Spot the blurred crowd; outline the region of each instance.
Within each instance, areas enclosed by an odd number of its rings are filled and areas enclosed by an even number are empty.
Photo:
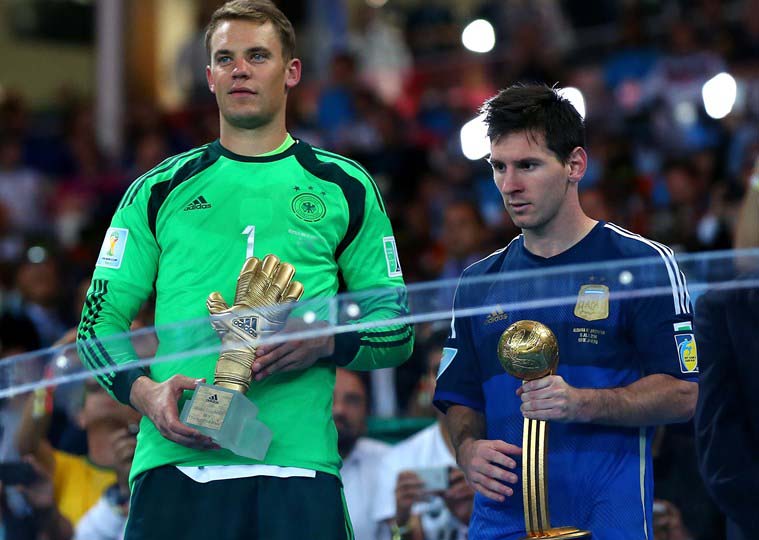
[[[308,77],[289,97],[289,129],[293,136],[358,160],[378,182],[392,220],[407,283],[458,277],[464,267],[511,240],[518,232],[506,217],[487,162],[465,158],[460,148],[460,126],[476,116],[478,106],[500,88],[522,80],[580,88],[587,107],[589,170],[581,185],[581,204],[591,217],[612,222],[683,251],[731,249],[737,213],[759,150],[759,1],[736,2],[568,2],[544,1],[485,2],[472,15],[489,19],[496,29],[496,49],[481,57],[460,46],[461,13],[450,2],[432,1],[379,9],[363,6],[354,10],[327,57],[315,57],[319,48],[302,48]],[[187,103],[181,110],[165,111],[138,96],[130,96],[126,112],[125,145],[120,155],[108,155],[96,140],[92,99],[61,89],[56,102],[43,110],[30,110],[21,88],[7,89],[0,97],[0,303],[3,313],[0,356],[71,343],[94,262],[113,211],[130,183],[167,157],[217,138],[217,109],[203,85],[202,59],[186,79]],[[0,518],[6,538],[70,538],[79,527],[78,538],[118,538],[118,516],[125,516],[128,492],[125,480],[133,448],[135,418],[105,401],[99,386],[86,384],[78,406],[60,410],[51,391],[21,396],[1,403],[0,461],[18,461],[25,455],[34,480],[14,486],[0,484]],[[406,523],[413,514],[425,538],[464,538],[472,494],[463,482],[430,401],[444,330],[431,325],[418,328],[418,346],[411,360],[394,373],[396,401],[390,409],[400,416],[430,417],[431,425],[408,444],[432,447],[428,455],[407,447],[371,446],[363,462],[385,467],[390,484],[378,490],[376,506],[352,510],[356,522],[370,521],[360,538],[391,537],[393,522]],[[720,539],[721,517],[699,484],[691,433],[688,425],[660,429],[657,477],[662,539]],[[359,457],[349,458],[366,432],[366,417],[385,396],[370,397],[372,382],[345,373],[338,377],[338,391],[347,379],[359,395],[356,419],[336,405],[343,459],[360,471]],[[732,113],[719,121],[706,114],[700,93],[704,83],[722,71],[731,73],[738,83],[738,98]],[[430,498],[416,474],[403,476],[403,471],[438,467],[446,469],[446,487]],[[66,497],[87,492],[86,507],[72,507]],[[105,514],[82,524],[84,515],[96,509],[102,496]],[[193,57],[191,40],[178,60],[187,68]],[[443,291],[437,300],[440,307],[450,306],[453,291]],[[92,525],[114,524],[109,537]],[[152,325],[149,306],[140,324]],[[412,456],[429,456],[426,462],[406,462]]]

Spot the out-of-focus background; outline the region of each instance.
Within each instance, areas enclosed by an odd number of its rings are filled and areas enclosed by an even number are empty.
[[[563,88],[586,117],[590,166],[580,186],[582,207],[594,218],[608,220],[684,252],[730,249],[738,206],[748,186],[759,144],[759,1],[551,0],[290,0],[277,3],[295,25],[305,78],[289,97],[289,131],[296,137],[358,160],[374,177],[386,198],[407,283],[458,277],[463,268],[516,236],[492,180],[476,119],[478,106],[499,89],[517,82],[537,81]],[[129,183],[164,159],[218,137],[218,113],[205,81],[204,27],[218,0],[0,0],[0,305],[4,314],[2,356],[53,345],[77,324],[90,275],[113,210]],[[445,325],[419,327],[417,351],[408,363],[386,376],[369,380],[371,432],[392,442],[429,422],[412,420],[431,417],[428,359],[438,353]],[[695,481],[678,470],[695,471],[690,425],[664,429],[657,472],[662,497],[679,507],[692,538],[721,539],[721,517]],[[86,452],[85,439],[62,414],[45,435],[52,445],[73,453]],[[450,293],[440,293],[440,307],[450,303]],[[149,308],[140,323],[151,325]]]

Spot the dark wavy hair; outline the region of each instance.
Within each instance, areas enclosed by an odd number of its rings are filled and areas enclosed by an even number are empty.
[[[484,114],[488,137],[493,141],[497,141],[500,137],[519,132],[526,132],[535,140],[540,135],[544,135],[547,148],[553,152],[561,162],[565,163],[574,147],[585,147],[585,132],[584,121],[572,104],[558,94],[556,90],[545,85],[537,85],[517,84],[504,89],[484,103],[480,110]]]

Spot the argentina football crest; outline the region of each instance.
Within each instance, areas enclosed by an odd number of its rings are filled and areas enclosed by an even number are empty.
[[[578,296],[574,311],[575,316],[588,321],[593,321],[605,319],[609,317],[609,289],[607,286],[598,284],[587,284],[581,286]]]

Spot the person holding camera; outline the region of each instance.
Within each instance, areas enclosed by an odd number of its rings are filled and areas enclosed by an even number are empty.
[[[374,510],[374,518],[385,525],[385,537],[394,540],[466,540],[475,492],[466,482],[463,472],[457,468],[449,434],[444,424],[440,421],[442,414],[438,412],[436,422],[390,449],[381,461]],[[438,370],[441,354],[438,348],[429,352],[427,375],[433,379]]]
[[[77,523],[74,540],[119,540],[123,538],[124,532],[129,511],[130,489],[129,482],[129,475],[136,446],[136,438],[137,432],[136,425],[131,425],[113,433],[110,439],[114,457],[114,468],[116,473],[117,481],[108,487],[94,506]]]
[[[7,462],[0,464],[0,539],[17,540],[71,540],[73,533],[72,525],[60,512],[55,501],[52,477],[31,457],[27,457],[25,461],[17,462]]]

